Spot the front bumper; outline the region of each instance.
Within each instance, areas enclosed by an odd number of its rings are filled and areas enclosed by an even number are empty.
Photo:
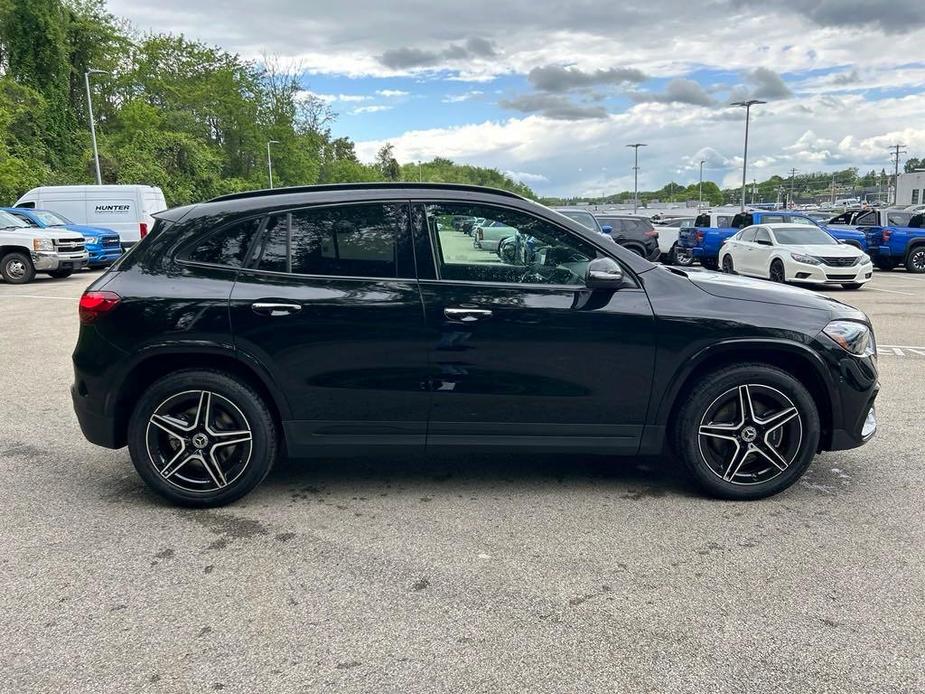
[[[110,265],[116,261],[122,255],[121,246],[114,248],[98,249],[89,249],[89,258],[88,262],[89,266],[93,267]]]
[[[78,270],[86,266],[89,261],[89,255],[87,252],[79,253],[59,253],[51,251],[32,251],[31,257],[35,270],[39,272],[44,272],[60,270]]]
[[[805,263],[794,262],[792,266],[794,268],[793,273],[788,279],[796,282],[812,284],[862,284],[867,282],[872,278],[873,264],[868,260],[862,264],[851,267],[832,267],[824,265],[813,265]]]

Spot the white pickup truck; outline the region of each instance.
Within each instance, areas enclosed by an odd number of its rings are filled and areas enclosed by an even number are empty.
[[[63,278],[86,266],[90,260],[83,236],[76,232],[54,227],[45,229],[33,227],[7,212],[0,211],[0,274],[7,284],[24,284],[33,280],[37,272],[45,273],[55,278]]]

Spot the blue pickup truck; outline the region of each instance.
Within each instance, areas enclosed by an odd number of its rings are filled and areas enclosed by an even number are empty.
[[[730,221],[728,213],[719,212],[703,213],[698,216],[693,227],[680,230],[678,244],[689,250],[694,258],[700,261],[701,265],[709,269],[718,269],[718,253],[723,243],[740,229],[756,224],[783,223],[811,225],[822,228],[839,241],[867,250],[865,233],[852,229],[844,229],[832,230],[802,213],[784,210],[773,211],[755,210],[734,213]]]
[[[913,214],[905,225],[892,225],[871,227],[867,231],[868,252],[871,256],[874,263],[880,270],[891,270],[902,264],[911,273],[925,273],[925,213]]]

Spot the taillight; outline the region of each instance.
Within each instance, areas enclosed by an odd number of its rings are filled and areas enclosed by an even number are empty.
[[[480,241],[484,239],[483,230],[479,227],[476,232],[476,238]]]
[[[882,229],[880,233],[883,242],[889,242],[891,236],[892,230],[888,229]]]
[[[646,231],[644,232],[644,236],[648,238],[656,238],[660,235],[658,231],[653,229],[653,230]]]
[[[92,323],[99,317],[112,311],[121,302],[121,297],[117,294],[113,292],[103,291],[87,291],[81,296],[78,309],[80,322],[85,325]]]
[[[704,232],[700,231],[696,231],[695,235],[696,237],[697,242],[703,241],[704,237]]]
[[[139,225],[140,238],[144,238],[147,235],[148,231],[148,227],[147,223],[143,222],[142,221]]]

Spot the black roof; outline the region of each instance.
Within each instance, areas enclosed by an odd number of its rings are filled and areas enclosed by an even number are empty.
[[[238,200],[292,194],[332,191],[371,190],[408,190],[415,189],[450,190],[468,192],[480,192],[501,195],[521,200],[525,200],[524,196],[505,190],[491,187],[451,183],[398,182],[368,182],[364,183],[349,183],[297,186],[249,191],[218,196],[207,202]]]

